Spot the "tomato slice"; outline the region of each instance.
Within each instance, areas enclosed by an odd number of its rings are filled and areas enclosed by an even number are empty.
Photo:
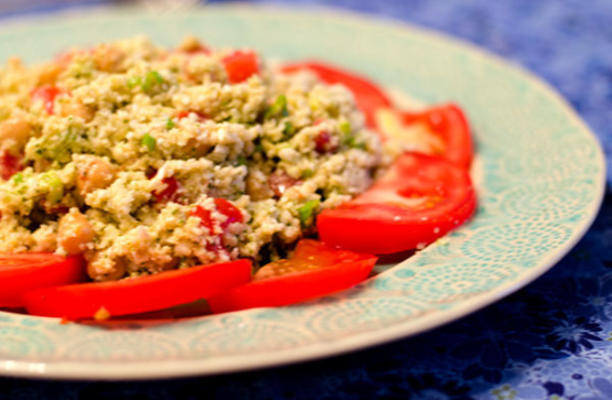
[[[224,65],[228,78],[229,83],[233,84],[243,82],[259,71],[257,55],[250,51],[236,51],[226,56],[221,60]]]
[[[309,70],[315,73],[320,79],[329,84],[342,84],[348,88],[353,94],[358,108],[363,112],[366,119],[366,125],[372,128],[376,128],[376,121],[375,114],[377,109],[392,107],[392,102],[385,92],[366,78],[356,74],[318,61],[309,61],[311,60],[286,64],[280,68],[283,73],[292,73],[301,70]]]
[[[465,169],[459,167],[440,157],[414,153],[405,153],[398,158],[382,178],[376,181],[371,188],[354,199],[335,208],[322,211],[317,218],[317,226],[321,240],[333,246],[379,254],[387,254],[422,247],[460,225],[472,215],[476,206],[476,197],[469,175]]]
[[[8,307],[15,308],[24,306],[22,297],[23,293],[30,290],[51,286],[73,283],[85,280],[85,267],[83,259],[77,256],[66,257],[50,253],[20,253],[18,254],[0,254],[0,307]]]
[[[442,144],[434,153],[456,164],[465,168],[469,168],[473,157],[474,150],[468,121],[463,111],[455,104],[451,103],[433,107],[422,112],[417,113],[406,111],[400,111],[399,114],[404,124],[408,126],[416,124],[421,124],[426,127],[427,131],[438,138]]]
[[[92,318],[101,312],[114,316],[133,314],[163,309],[177,305],[189,303],[199,299],[209,297],[249,281],[251,277],[251,261],[243,259],[231,262],[206,265],[163,272],[153,275],[106,282],[97,282],[51,287],[27,292],[24,297],[26,308],[30,314],[57,317],[62,317],[72,320]]]
[[[232,289],[228,291],[208,299],[209,306],[212,312],[224,312],[257,307],[267,307],[287,305],[311,299],[342,290],[348,289],[367,278],[377,260],[376,256],[332,248],[321,242],[309,239],[302,239],[298,244],[292,258],[280,260],[266,265],[256,272],[252,282]]]

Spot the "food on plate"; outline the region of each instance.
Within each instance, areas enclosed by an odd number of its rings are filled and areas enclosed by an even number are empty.
[[[366,278],[377,259],[372,255],[423,247],[469,218],[476,204],[468,170],[474,152],[466,118],[458,107],[452,104],[421,111],[399,110],[387,94],[365,78],[317,61],[289,63],[276,68],[267,65],[257,52],[247,49],[212,49],[190,36],[174,49],[159,48],[145,38],[139,37],[69,51],[41,65],[25,66],[15,57],[0,72],[0,216],[0,282],[14,270],[17,282],[32,281],[0,299],[0,307],[26,306],[31,313],[72,318],[100,318],[157,310],[206,298],[214,311],[289,304],[347,288]],[[60,272],[41,274],[46,261]],[[91,283],[82,283],[84,271]],[[65,265],[78,266],[78,274]]]

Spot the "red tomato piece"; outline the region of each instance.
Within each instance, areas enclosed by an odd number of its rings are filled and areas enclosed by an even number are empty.
[[[451,103],[434,107],[419,113],[415,113],[404,111],[399,113],[405,124],[424,123],[428,128],[431,133],[438,136],[444,144],[444,148],[439,155],[452,162],[465,168],[469,168],[473,157],[474,150],[468,121],[462,110],[456,105]]]
[[[211,234],[214,224],[210,211],[201,206],[197,205],[191,212],[191,215],[197,217],[201,220],[200,224],[208,229]]]
[[[387,254],[422,247],[460,225],[472,215],[476,207],[476,197],[469,175],[466,170],[455,165],[440,157],[414,153],[405,153],[398,158],[384,176],[375,182],[371,188],[354,199],[334,209],[323,210],[317,217],[317,226],[321,240],[333,246],[379,254]]]
[[[24,305],[22,295],[27,291],[45,287],[79,282],[85,280],[85,267],[83,259],[77,256],[66,257],[50,253],[19,253],[17,254],[0,254],[0,307],[20,307]]]
[[[266,307],[287,305],[311,299],[350,288],[367,278],[376,262],[377,258],[371,255],[336,249],[314,240],[302,239],[297,245],[294,255],[291,259],[280,260],[266,265],[259,270],[251,282],[207,299],[212,312],[224,312],[256,307]]]
[[[42,316],[61,317],[71,320],[94,318],[98,312],[103,312],[115,316],[132,314],[163,309],[209,297],[249,281],[251,277],[251,262],[246,259],[231,262],[206,265],[183,269],[167,271],[152,275],[105,282],[96,282],[50,287],[27,292],[24,296],[26,308],[29,313]]]
[[[32,99],[42,101],[44,105],[46,112],[51,116],[54,112],[54,102],[56,97],[64,92],[63,90],[51,85],[46,85],[34,89],[30,94]]]
[[[323,81],[329,84],[342,84],[348,88],[354,95],[357,106],[365,115],[367,127],[376,128],[375,112],[379,108],[388,108],[392,106],[392,102],[385,92],[372,82],[367,79],[352,72],[317,61],[301,61],[303,62],[290,63],[281,67],[281,72],[290,73],[300,70],[309,70],[313,72]]]
[[[17,156],[5,150],[0,156],[0,176],[2,179],[7,180],[16,173],[23,169],[23,166],[21,162],[21,156]]]
[[[226,56],[221,60],[224,65],[228,78],[229,83],[233,84],[243,82],[259,71],[257,55],[255,53],[250,51],[236,51]]]
[[[243,216],[241,211],[235,206],[230,202],[225,199],[221,198],[215,198],[214,201],[216,207],[218,211],[228,218],[220,225],[224,229],[229,225],[236,222],[243,223]]]
[[[214,198],[215,209],[227,217],[225,221],[221,225],[222,229],[224,229],[230,224],[236,222],[243,222],[243,216],[241,211],[228,200],[221,198]],[[201,225],[208,228],[211,233],[214,225],[210,210],[198,205],[191,211],[191,215],[198,217],[201,221]]]
[[[189,110],[184,110],[182,111],[181,111],[176,114],[176,118],[180,120],[187,117],[192,113],[196,114],[197,118],[200,122],[202,122],[210,118],[205,114],[201,112],[197,111]]]
[[[177,193],[180,186],[176,178],[172,177],[166,177],[161,180],[165,185],[164,189],[158,192],[153,192],[153,196],[154,196],[157,202],[177,201]]]

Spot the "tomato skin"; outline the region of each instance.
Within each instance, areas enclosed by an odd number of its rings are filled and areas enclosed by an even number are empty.
[[[258,61],[256,54],[250,51],[236,51],[226,56],[221,60],[224,65],[228,78],[229,83],[234,84],[243,82],[253,75],[259,72]]]
[[[126,315],[164,309],[177,305],[189,303],[213,295],[249,281],[251,276],[251,261],[244,259],[230,262],[198,266],[185,269],[166,271],[153,275],[106,282],[94,282],[44,288],[27,292],[24,296],[26,308],[30,314],[54,317],[61,317],[71,320],[93,318],[102,307],[112,316]]]
[[[287,267],[275,265],[277,270],[287,269],[287,273],[280,275],[276,272],[260,273],[267,265],[258,271],[250,283],[236,287],[228,291],[207,299],[211,311],[217,313],[257,307],[267,307],[282,306],[308,300],[350,288],[367,278],[377,260],[375,256],[332,248],[318,241],[306,239],[302,239],[298,244],[293,258],[286,261]]]
[[[392,102],[385,92],[376,85],[367,79],[352,72],[315,60],[308,60],[298,62],[285,64],[280,70],[285,73],[292,73],[301,70],[309,70],[313,72],[323,81],[329,84],[334,84],[339,83],[344,85],[353,93],[358,108],[363,112],[366,119],[366,125],[372,128],[376,127],[375,111],[379,108],[388,108],[392,107]]]
[[[321,240],[333,246],[379,254],[388,254],[423,247],[460,225],[474,213],[476,206],[476,196],[468,172],[438,156],[432,156],[416,153],[406,153],[398,158],[386,174],[374,184],[371,188],[354,199],[335,208],[322,211],[317,218],[317,226]]]
[[[422,112],[416,113],[405,111],[399,112],[403,122],[407,125],[415,123],[424,123],[429,129],[432,134],[439,136],[443,143],[445,148],[439,155],[452,162],[464,168],[469,168],[473,159],[474,147],[470,131],[470,127],[466,115],[458,105],[450,103],[433,107]]]
[[[25,291],[51,286],[80,282],[86,280],[85,264],[82,258],[78,256],[65,257],[49,253],[22,253],[18,254],[0,254],[0,307],[22,307],[24,304],[22,296]]]

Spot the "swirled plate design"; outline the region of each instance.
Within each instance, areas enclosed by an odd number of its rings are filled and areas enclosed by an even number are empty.
[[[3,23],[0,29],[0,60],[18,54],[29,62],[47,58],[72,45],[84,45],[141,33],[151,36],[155,42],[170,46],[191,32],[214,46],[254,47],[270,58],[296,59],[314,57],[348,67],[426,104],[454,100],[468,111],[479,152],[473,171],[479,197],[479,208],[474,220],[405,261],[382,268],[379,274],[350,291],[292,307],[262,309],[169,322],[141,323],[117,323],[108,325],[60,324],[58,320],[0,312],[0,375],[112,379],[140,379],[215,373],[301,361],[353,350],[426,331],[477,310],[522,287],[549,269],[576,243],[593,221],[602,199],[605,177],[604,156],[593,134],[563,100],[550,87],[519,68],[474,47],[438,34],[388,21],[374,21],[361,16],[326,10],[301,10],[237,6],[208,6],[183,14],[152,15],[122,9],[75,15],[63,15]]]

